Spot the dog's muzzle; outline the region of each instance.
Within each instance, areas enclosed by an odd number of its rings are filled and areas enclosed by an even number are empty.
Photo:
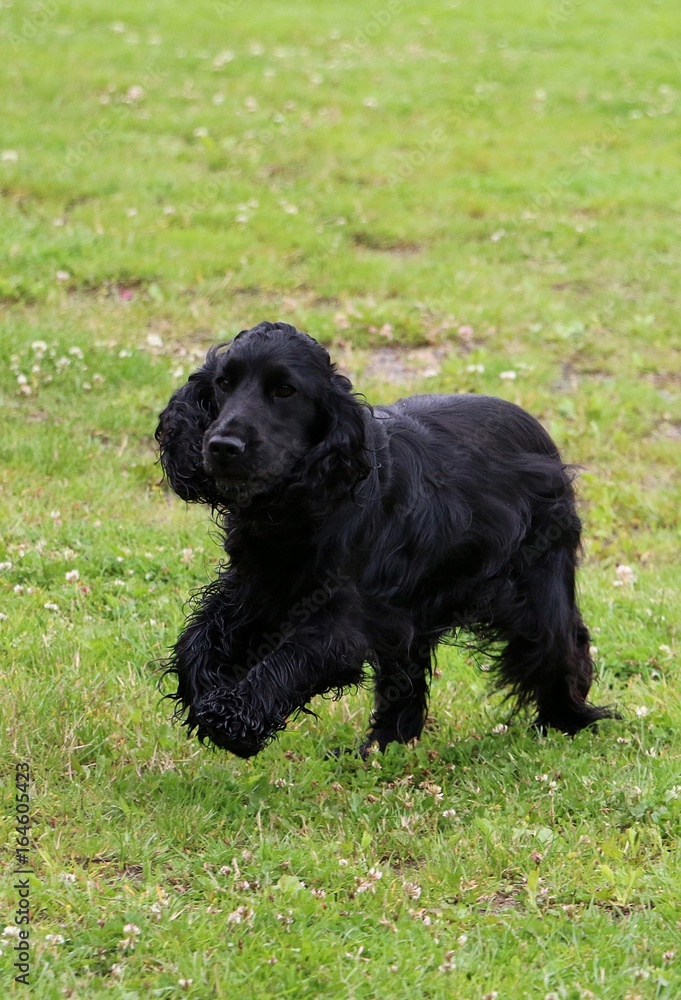
[[[246,441],[242,437],[235,434],[223,433],[218,432],[211,435],[204,443],[203,453],[206,469],[212,474],[220,477],[231,478],[242,478],[243,468],[242,460],[247,450]]]

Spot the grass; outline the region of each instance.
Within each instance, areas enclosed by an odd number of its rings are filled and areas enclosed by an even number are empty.
[[[681,85],[677,12],[671,4],[644,3],[633,17],[613,1],[450,4],[387,2],[368,9],[359,4],[123,3],[49,1],[4,6],[0,42],[7,78],[1,143],[0,552],[4,910],[11,925],[17,904],[13,775],[18,761],[31,764],[31,984],[35,997],[414,998],[674,998],[680,995],[681,688],[679,677],[679,359],[678,138]],[[256,759],[244,763],[187,742],[158,695],[155,665],[177,633],[188,593],[209,579],[219,555],[208,519],[161,490],[152,443],[156,414],[208,345],[264,318],[284,318],[320,337],[373,402],[411,391],[480,391],[509,397],[541,417],[570,461],[580,464],[586,539],[581,601],[594,634],[600,678],[594,698],[620,705],[626,717],[575,739],[535,736],[488,692],[485,675],[460,652],[443,652],[424,739],[370,760],[326,758],[328,748],[356,743],[369,713],[368,692],[320,704]],[[2,995],[22,995],[12,970],[14,938],[2,936]]]

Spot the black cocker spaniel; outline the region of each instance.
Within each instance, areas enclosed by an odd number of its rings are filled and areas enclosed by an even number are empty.
[[[375,704],[365,748],[418,738],[424,725],[434,653],[439,641],[464,633],[491,653],[498,683],[521,705],[534,705],[538,727],[552,726],[571,734],[614,712],[587,702],[593,672],[588,633],[575,600],[575,573],[581,530],[570,474],[548,434],[532,416],[508,401],[479,395],[423,395],[372,408],[354,395],[349,380],[337,372],[323,346],[288,324],[264,322],[209,351],[204,365],[173,395],[156,429],[163,469],[173,490],[185,501],[210,505],[223,532],[228,563],[201,593],[166,666],[177,678],[177,711],[190,733],[244,758],[258,753],[314,696],[360,684],[369,664],[374,674]]]

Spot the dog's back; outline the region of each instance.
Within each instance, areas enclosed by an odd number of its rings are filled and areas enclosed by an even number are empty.
[[[490,449],[505,455],[510,452],[544,454],[558,458],[558,450],[548,433],[538,420],[514,403],[496,397],[472,394],[450,395],[415,395],[401,399],[392,404],[375,408],[376,417],[406,422],[412,430],[440,440],[445,439],[452,445],[462,445],[469,448]]]

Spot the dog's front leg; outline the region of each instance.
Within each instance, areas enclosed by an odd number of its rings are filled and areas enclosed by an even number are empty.
[[[210,735],[203,731],[195,710],[196,704],[203,701],[208,693],[220,688],[229,691],[234,689],[248,673],[246,657],[250,634],[240,619],[239,610],[242,605],[238,587],[232,575],[227,570],[201,592],[196,609],[190,614],[166,664],[166,673],[177,677],[177,690],[169,696],[178,702],[176,715],[182,717],[191,734],[196,731],[201,740]]]
[[[217,686],[193,707],[193,714],[198,730],[217,746],[244,758],[257,754],[286,724],[288,718],[307,704],[313,696],[360,682],[366,651],[366,642],[349,620],[345,621],[329,613],[317,617],[289,636],[260,662],[234,687]]]

